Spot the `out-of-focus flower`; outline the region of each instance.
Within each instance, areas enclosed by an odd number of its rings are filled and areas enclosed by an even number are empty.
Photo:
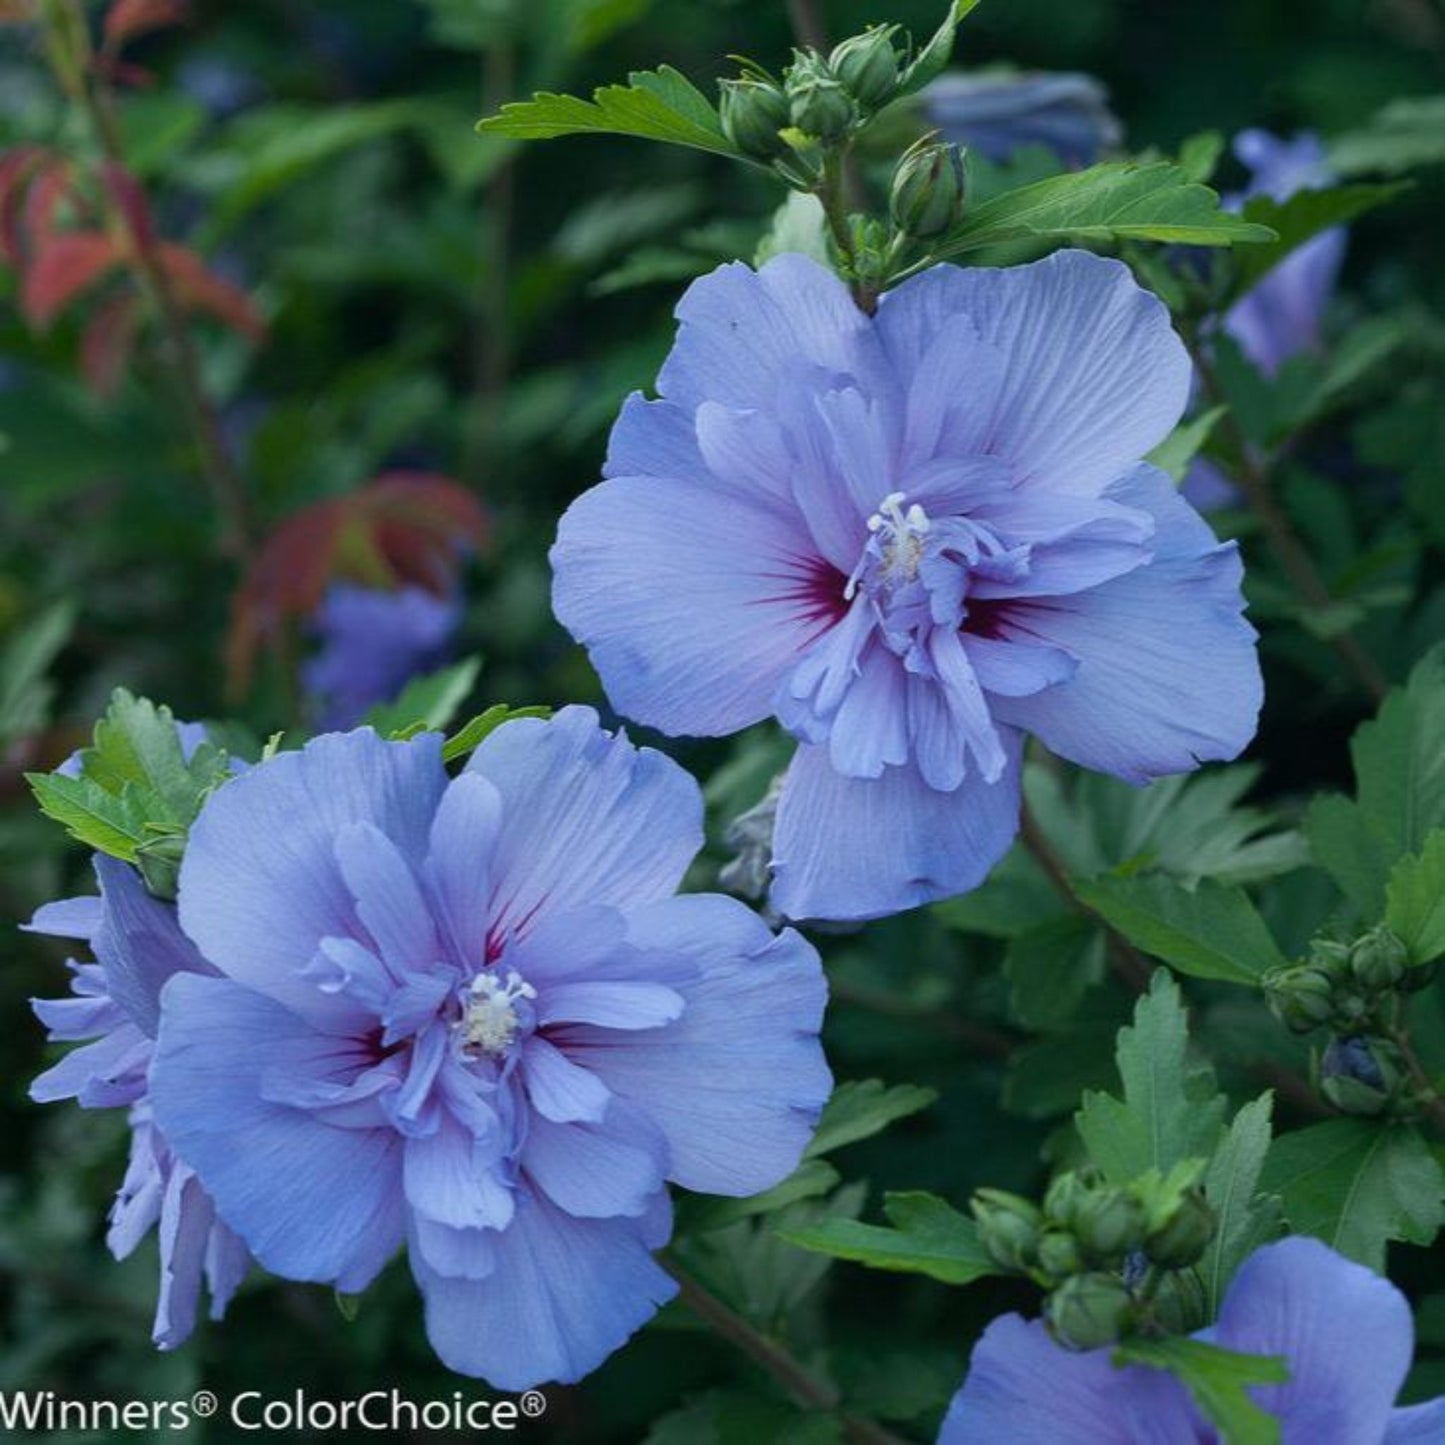
[[[312,621],[321,644],[318,651],[303,667],[303,683],[318,710],[320,728],[341,731],[357,724],[372,705],[393,699],[413,676],[436,668],[446,661],[462,609],[456,597],[440,598],[414,585],[391,591],[334,582]]]
[[[817,1038],[826,992],[817,953],[795,932],[776,936],[743,904],[717,895],[673,896],[702,839],[702,800],[695,782],[663,755],[602,732],[590,709],[566,708],[550,721],[514,720],[492,732],[457,779],[447,777],[437,734],[386,743],[369,730],[325,737],[268,761],[215,793],[192,828],[179,882],[182,925],[220,976],[175,976],[165,988],[153,1089],[156,1119],[259,1260],[280,1275],[360,1291],[405,1242],[435,1348],[448,1366],[509,1390],[582,1377],[648,1319],[675,1286],[651,1255],[671,1232],[666,1179],[703,1191],[749,1196],[795,1168],[831,1085]]]
[[[1251,362],[1267,375],[1273,375],[1286,360],[1319,345],[1321,320],[1337,281],[1347,242],[1347,228],[1337,225],[1317,235],[1286,256],[1227,312],[1223,328],[1234,339]],[[1262,194],[1282,203],[1302,189],[1329,187],[1336,180],[1328,167],[1323,146],[1317,136],[1307,131],[1287,140],[1262,130],[1245,130],[1234,139],[1234,154],[1252,171],[1252,179],[1243,196],[1229,198],[1226,204],[1238,210],[1249,197]]]
[[[801,256],[780,256],[758,272],[732,264],[693,284],[679,307],[680,335],[658,381],[663,400],[629,399],[613,432],[605,480],[571,506],[552,553],[556,614],[587,648],[618,711],[671,734],[726,735],[773,714],[802,742],[777,800],[772,905],[789,918],[857,919],[887,914],[976,886],[1010,844],[1018,825],[1020,757],[1025,729],[1067,759],[1138,782],[1236,755],[1253,734],[1262,691],[1253,630],[1243,619],[1237,548],[1219,543],[1163,474],[1139,459],[1169,432],[1185,404],[1190,363],[1162,305],[1115,262],[1071,250],[1012,271],[936,267],[882,297],[876,317],[864,316],[836,276]]]
[[[1318,234],[1285,257],[1227,311],[1222,322],[1223,330],[1237,343],[1248,360],[1265,375],[1273,376],[1288,359],[1319,346],[1321,322],[1339,276],[1347,243],[1347,228],[1339,225]],[[1242,131],[1234,140],[1234,155],[1253,172],[1247,191],[1224,198],[1225,208],[1238,211],[1249,197],[1262,194],[1282,203],[1302,189],[1329,187],[1335,181],[1318,136],[1308,131],[1286,140],[1258,129]],[[1201,456],[1192,463],[1181,487],[1187,501],[1204,512],[1238,503],[1239,493],[1233,482],[1209,459]]]
[[[71,1097],[86,1108],[127,1107],[132,1131],[129,1165],[111,1214],[107,1243],[117,1258],[126,1258],[153,1227],[158,1227],[161,1281],[152,1337],[165,1350],[181,1344],[193,1330],[202,1279],[210,1291],[212,1319],[219,1319],[250,1265],[249,1251],[216,1217],[210,1199],[190,1169],[176,1159],[152,1118],[149,1084],[162,985],[175,973],[214,973],[180,930],[175,907],[150,896],[134,867],[113,858],[98,855],[94,862],[101,895],[72,898],[42,907],[28,926],[32,931],[86,942],[96,961],[72,963],[72,998],[33,1001],[33,1008],[54,1041],[84,1042],[34,1081],[30,1096],[42,1103]]]
[[[451,478],[429,473],[391,470],[352,492],[304,507],[285,520],[269,536],[233,600],[231,629],[227,649],[227,667],[232,688],[239,691],[248,684],[260,646],[277,643],[287,626],[320,620],[329,590],[337,583],[389,593],[422,588],[440,605],[456,593],[458,570],[465,554],[486,544],[490,529],[489,516],[473,494]],[[413,628],[422,606],[411,603]]]
[[[1393,1406],[1413,1357],[1413,1324],[1408,1301],[1391,1283],[1311,1238],[1295,1237],[1259,1248],[1241,1267],[1225,1297],[1217,1324],[1200,1337],[1239,1353],[1283,1357],[1291,1374],[1288,1383],[1251,1388],[1256,1403],[1280,1419],[1283,1445],[1430,1445],[1445,1438],[1445,1398],[1403,1409]],[[968,1375],[945,1419],[938,1445],[1033,1445],[1159,1445],[1163,1441],[1223,1445],[1220,1435],[1200,1414],[1184,1386],[1166,1372],[1138,1366],[1114,1367],[1110,1348],[1075,1353],[1054,1342],[1042,1323],[1011,1314],[993,1321],[975,1347]]]
[[[945,139],[965,144],[994,161],[1005,161],[1018,148],[1030,145],[1046,146],[1071,166],[1089,166],[1122,141],[1122,128],[1109,108],[1107,92],[1098,79],[1083,73],[949,73],[935,80],[919,94],[929,125],[940,131]]]

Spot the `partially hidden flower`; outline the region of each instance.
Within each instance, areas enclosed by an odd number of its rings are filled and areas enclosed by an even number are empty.
[[[792,931],[776,936],[738,900],[674,893],[702,840],[702,802],[696,783],[665,756],[603,732],[590,709],[566,708],[551,720],[514,720],[490,734],[458,777],[448,778],[437,734],[387,743],[369,729],[323,737],[257,767],[213,795],[192,829],[179,880],[181,924],[218,975],[176,975],[165,988],[153,1088],[156,1120],[259,1261],[278,1275],[361,1291],[403,1243],[425,1300],[428,1335],[444,1363],[507,1390],[580,1378],[643,1324],[676,1287],[652,1254],[670,1235],[668,1179],[702,1191],[746,1196],[771,1186],[795,1168],[831,1085],[817,1037],[826,991],[817,953]]]
[[[181,1344],[193,1330],[203,1279],[210,1293],[210,1317],[219,1320],[250,1265],[249,1251],[216,1217],[211,1201],[191,1170],[176,1159],[151,1115],[150,1084],[161,989],[173,973],[213,973],[181,931],[174,906],[150,896],[135,868],[114,858],[97,855],[94,866],[102,893],[55,902],[40,909],[28,926],[31,931],[86,942],[95,961],[71,961],[72,998],[31,1001],[52,1041],[83,1042],[33,1082],[30,1096],[40,1103],[73,1098],[84,1108],[127,1108],[132,1133],[128,1168],[110,1215],[107,1243],[117,1259],[128,1256],[153,1227],[158,1229],[161,1280],[152,1338],[165,1350]]]
[[[1071,250],[1011,271],[934,267],[882,297],[876,316],[863,315],[834,275],[802,256],[780,256],[758,271],[732,264],[693,284],[679,306],[680,334],[659,378],[660,401],[630,397],[613,431],[605,479],[568,509],[552,554],[556,615],[587,648],[616,709],[667,734],[723,735],[774,715],[801,743],[777,799],[772,905],[789,918],[864,919],[976,887],[1018,830],[1020,759],[1025,730],[1067,759],[1137,783],[1236,755],[1252,736],[1262,693],[1253,629],[1243,620],[1237,548],[1219,543],[1163,473],[1139,460],[1172,429],[1186,402],[1191,365],[1162,305],[1115,262]]]
[[[1347,243],[1346,227],[1334,226],[1314,236],[1279,262],[1227,312],[1222,325],[1256,367],[1272,376],[1287,359],[1318,346],[1322,316],[1335,288]],[[1281,203],[1301,190],[1325,188],[1335,183],[1318,136],[1307,131],[1286,140],[1262,130],[1245,130],[1234,139],[1234,153],[1251,171],[1251,182],[1242,196],[1229,198],[1230,207],[1237,210],[1251,196],[1266,195]]]
[[[1031,145],[1045,146],[1070,166],[1089,166],[1122,141],[1122,127],[1110,109],[1106,88],[1092,76],[1078,72],[990,73],[948,72],[929,84],[919,95],[928,122],[948,140],[965,144],[995,162],[1006,161],[1015,150]]]
[[[452,638],[461,617],[460,601],[453,595],[441,597],[412,584],[391,591],[338,581],[330,586],[311,623],[320,647],[302,667],[302,682],[318,714],[318,725],[324,730],[343,730],[355,726],[373,705],[394,699],[412,677],[439,667],[449,658]]]
[[[1347,245],[1347,227],[1336,226],[1319,233],[1284,257],[1224,314],[1221,325],[1251,363],[1266,376],[1274,376],[1287,360],[1319,347],[1322,320],[1338,279]],[[1250,197],[1262,194],[1282,203],[1302,189],[1323,188],[1335,183],[1320,138],[1308,131],[1286,140],[1256,128],[1239,133],[1232,144],[1236,157],[1251,170],[1251,181],[1244,193],[1225,197],[1225,208],[1238,211]],[[1195,458],[1181,487],[1189,503],[1206,512],[1239,503],[1238,487],[1208,457]]]
[[[1394,1403],[1412,1361],[1414,1334],[1410,1306],[1393,1284],[1311,1238],[1300,1236],[1261,1247],[1243,1264],[1227,1291],[1216,1325],[1198,1336],[1230,1351],[1283,1358],[1291,1376],[1286,1384],[1251,1387],[1250,1395],[1281,1424],[1282,1445],[1430,1445],[1445,1438],[1445,1398],[1400,1409]],[[1135,1365],[1114,1367],[1111,1348],[1075,1353],[1055,1343],[1041,1323],[1010,1314],[993,1321],[975,1347],[966,1381],[950,1405],[938,1445],[1150,1445],[1177,1441],[1200,1445],[1224,1445],[1221,1435],[1204,1419],[1184,1386],[1166,1372]]]

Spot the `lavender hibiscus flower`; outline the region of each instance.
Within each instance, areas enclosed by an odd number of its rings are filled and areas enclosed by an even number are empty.
[[[956,72],[941,76],[922,91],[920,97],[930,125],[938,129],[946,140],[964,143],[994,161],[1005,161],[1015,150],[1028,145],[1042,145],[1055,152],[1069,166],[1093,165],[1102,153],[1119,145],[1123,130],[1109,107],[1106,89],[1092,76],[1075,72],[1011,74],[968,74]]]
[[[303,684],[319,708],[319,725],[326,730],[347,729],[357,724],[372,705],[394,699],[412,677],[442,665],[447,660],[451,638],[460,620],[461,608],[455,597],[441,598],[415,585],[388,591],[341,582],[331,585],[313,621],[321,642],[320,650],[303,666]]]
[[[87,942],[96,962],[71,961],[73,998],[33,1001],[33,1008],[54,1041],[86,1041],[35,1080],[30,1097],[42,1103],[73,1097],[84,1108],[127,1107],[132,1131],[129,1165],[111,1214],[107,1242],[117,1259],[128,1256],[153,1227],[159,1228],[160,1286],[152,1338],[165,1350],[181,1344],[193,1330],[203,1277],[210,1291],[212,1319],[219,1319],[248,1269],[251,1256],[239,1239],[216,1218],[212,1203],[192,1171],[176,1159],[152,1117],[150,1079],[162,986],[173,973],[213,973],[180,929],[174,907],[150,896],[134,867],[102,855],[94,863],[102,894],[68,899],[42,907],[28,926],[31,931]],[[194,739],[205,731],[194,724],[181,724],[180,731]]]
[[[1392,1284],[1309,1237],[1294,1237],[1258,1249],[1242,1266],[1227,1292],[1217,1324],[1200,1336],[1235,1352],[1283,1357],[1292,1376],[1287,1384],[1255,1387],[1251,1392],[1260,1406],[1280,1419],[1283,1445],[1425,1445],[1445,1439],[1445,1398],[1408,1408],[1393,1407],[1413,1355],[1413,1325],[1408,1301]],[[1184,1387],[1166,1373],[1138,1366],[1113,1367],[1109,1348],[1074,1354],[1053,1342],[1042,1324],[1013,1314],[994,1320],[975,1347],[967,1380],[949,1408],[938,1445],[1153,1445],[1163,1441],[1218,1445],[1220,1436],[1202,1417]]]
[[[777,936],[736,900],[673,894],[703,837],[698,786],[668,758],[601,731],[591,710],[568,707],[550,721],[516,720],[494,731],[455,780],[443,768],[439,735],[386,743],[369,730],[323,737],[263,764],[214,794],[192,829],[180,876],[180,921],[219,976],[174,976],[164,991],[153,1086],[156,1119],[262,1264],[284,1276],[360,1291],[405,1242],[435,1348],[449,1366],[508,1390],[584,1376],[646,1320],[675,1287],[651,1255],[671,1232],[666,1179],[700,1190],[745,1196],[771,1186],[795,1168],[831,1085],[817,1037],[826,991],[817,954],[794,932]]]
[[[553,550],[555,612],[588,650],[619,712],[672,734],[725,735],[773,715],[802,742],[777,801],[772,904],[786,916],[861,919],[893,912],[977,886],[1017,832],[1022,738],[1028,730],[1065,758],[1137,783],[1236,755],[1252,736],[1262,692],[1253,631],[1242,617],[1239,558],[1141,457],[1171,430],[1186,402],[1191,365],[1162,305],[1118,263],[1070,251],[1013,271],[936,267],[883,296],[876,317],[864,316],[836,276],[802,256],[780,256],[757,272],[732,264],[693,284],[677,310],[682,329],[657,383],[663,400],[629,399],[613,431],[605,480],[570,507]]]
[[[1272,376],[1288,358],[1318,346],[1320,324],[1343,262],[1348,232],[1341,225],[1320,233],[1288,255],[1227,312],[1223,325],[1254,365]],[[1251,183],[1242,197],[1230,198],[1235,209],[1251,196],[1264,194],[1281,203],[1303,189],[1327,187],[1335,182],[1319,138],[1309,131],[1286,140],[1262,130],[1245,130],[1234,139],[1234,154],[1252,171]]]

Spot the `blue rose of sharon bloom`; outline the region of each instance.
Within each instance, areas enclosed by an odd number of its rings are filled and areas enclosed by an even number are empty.
[[[1228,311],[1223,326],[1257,368],[1272,376],[1288,358],[1318,346],[1320,324],[1340,273],[1347,242],[1347,228],[1338,225],[1323,231],[1292,252]],[[1262,194],[1282,203],[1303,189],[1326,188],[1335,182],[1319,138],[1309,131],[1286,140],[1262,130],[1246,130],[1235,137],[1234,153],[1253,173],[1245,196],[1232,199],[1236,209],[1249,197]]]
[[[1110,109],[1106,88],[1094,77],[1079,72],[991,73],[948,72],[929,84],[918,96],[929,122],[948,140],[964,143],[994,161],[1005,161],[1017,148],[1038,144],[1053,150],[1067,165],[1093,165],[1103,151],[1119,146],[1123,130]]]
[[[1017,832],[1021,748],[1026,729],[1063,757],[1136,783],[1237,755],[1253,734],[1262,691],[1253,630],[1243,619],[1239,559],[1141,456],[1167,435],[1186,405],[1191,365],[1162,305],[1115,262],[1071,250],[1010,271],[935,267],[883,296],[875,318],[862,313],[832,273],[802,256],[780,256],[757,272],[732,264],[693,284],[679,306],[680,334],[658,380],[662,400],[629,399],[613,431],[605,480],[569,508],[553,551],[555,612],[586,647],[618,711],[671,734],[724,735],[775,715],[802,743],[777,800],[772,905],[791,918],[863,919],[897,911],[977,886]]]
[[[1436,1445],[1445,1438],[1445,1398],[1408,1408],[1393,1408],[1413,1354],[1413,1321],[1407,1300],[1391,1283],[1311,1238],[1294,1237],[1260,1248],[1244,1263],[1229,1288],[1216,1325],[1200,1336],[1232,1351],[1284,1357],[1291,1374],[1289,1383],[1252,1388],[1257,1404],[1280,1419],[1283,1445]],[[1174,1445],[1223,1445],[1218,1434],[1198,1411],[1184,1387],[1166,1373],[1139,1366],[1113,1367],[1109,1348],[1074,1354],[1054,1343],[1041,1323],[1013,1314],[994,1320],[975,1347],[969,1373],[944,1422],[938,1445]]]
[[[406,586],[392,591],[337,582],[330,587],[312,622],[322,646],[302,667],[302,682],[318,708],[320,727],[329,730],[353,728],[373,705],[394,699],[412,677],[445,664],[462,611],[456,597],[441,598],[420,587]]]
[[[673,896],[703,837],[698,785],[667,757],[601,731],[591,709],[566,708],[550,721],[516,720],[494,731],[455,780],[444,771],[439,735],[386,743],[369,730],[325,736],[256,768],[212,796],[193,828],[180,875],[181,923],[220,977],[175,977],[166,988],[153,1084],[156,1118],[261,1263],[282,1276],[362,1290],[403,1242],[425,1300],[428,1335],[446,1365],[508,1390],[583,1377],[675,1291],[651,1253],[671,1232],[667,1179],[710,1193],[748,1195],[775,1184],[796,1166],[831,1084],[818,1039],[826,988],[816,952],[792,931],[776,937],[740,902],[713,895]]]
[[[128,1170],[111,1212],[107,1243],[117,1259],[127,1257],[154,1226],[159,1229],[160,1285],[152,1338],[165,1350],[181,1344],[192,1332],[203,1278],[210,1291],[212,1319],[219,1319],[251,1264],[248,1249],[216,1216],[212,1203],[192,1171],[177,1159],[153,1121],[149,1085],[162,986],[175,972],[213,973],[180,929],[175,908],[149,895],[136,869],[114,858],[98,856],[94,863],[102,894],[54,902],[39,910],[28,927],[32,931],[86,942],[96,961],[71,963],[73,997],[31,1002],[53,1041],[85,1042],[36,1079],[29,1092],[38,1103],[74,1097],[83,1108],[127,1108],[132,1132]],[[183,723],[180,729],[189,749],[204,729]]]

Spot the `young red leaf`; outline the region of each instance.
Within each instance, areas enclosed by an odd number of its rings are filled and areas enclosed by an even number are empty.
[[[139,35],[182,22],[187,17],[187,6],[183,0],[116,0],[106,15],[104,23],[104,37],[108,49],[117,49]]]
[[[188,248],[172,243],[162,243],[158,250],[158,258],[178,299],[187,309],[207,312],[244,335],[259,341],[265,334],[266,324],[246,294],[237,287],[209,270],[202,259]]]
[[[135,292],[125,291],[107,298],[92,314],[83,332],[81,343],[81,367],[87,382],[98,395],[109,398],[116,392],[132,353],[141,318],[139,299]]]
[[[119,248],[112,238],[100,232],[77,231],[50,235],[28,266],[22,279],[21,310],[33,327],[45,327],[73,299],[97,281],[121,259]]]

